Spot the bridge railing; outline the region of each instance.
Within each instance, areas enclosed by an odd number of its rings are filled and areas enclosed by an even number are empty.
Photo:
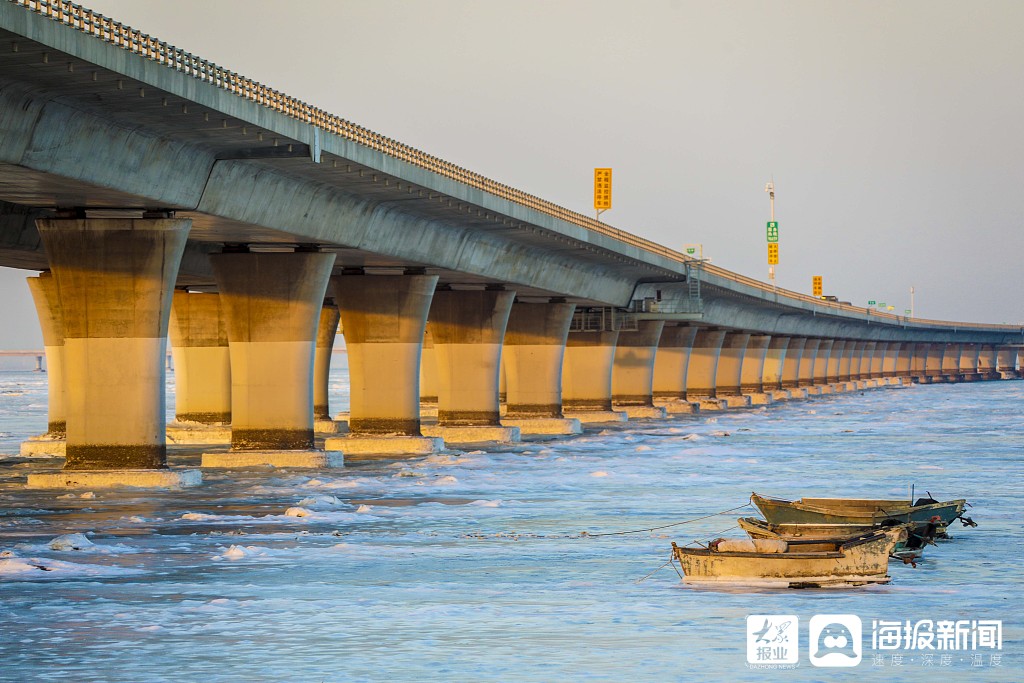
[[[79,5],[63,0],[7,0],[107,42],[316,127],[451,179],[640,249],[682,263],[696,260],[682,253],[498,182],[377,133],[233,72]],[[867,310],[873,316],[897,322],[907,319],[891,314],[823,300],[788,290],[775,289],[764,283],[705,263],[704,270],[761,291],[841,311],[862,314]],[[914,318],[913,322],[934,325],[1005,329],[1011,326],[924,320]]]

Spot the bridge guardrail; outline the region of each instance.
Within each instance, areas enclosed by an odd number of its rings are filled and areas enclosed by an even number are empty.
[[[696,260],[682,253],[485,177],[346,120],[240,75],[79,5],[63,0],[7,0],[117,46],[226,90],[246,99],[380,152],[465,184],[643,250],[682,263]],[[1020,329],[1020,326],[910,319],[892,314],[823,300],[793,291],[775,288],[757,280],[705,263],[706,271],[770,294],[845,312],[872,315],[898,324],[909,322],[934,326],[1003,329]]]

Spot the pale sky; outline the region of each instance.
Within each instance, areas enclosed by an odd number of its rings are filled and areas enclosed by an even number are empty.
[[[777,285],[810,294],[812,275],[823,274],[826,292],[865,307],[869,300],[886,301],[902,313],[915,286],[915,315],[949,320],[1016,323],[1024,321],[1017,266],[1024,254],[1024,40],[1024,2],[761,2],[546,0],[508,2],[355,0],[84,0],[86,6],[382,134],[582,213],[592,214],[592,168],[613,167],[613,207],[602,220],[673,248],[697,242],[716,265],[767,281],[765,225],[770,210],[764,183],[774,176],[781,236]],[[0,270],[0,288],[8,321],[0,331],[0,348],[39,347],[41,342],[22,272]]]

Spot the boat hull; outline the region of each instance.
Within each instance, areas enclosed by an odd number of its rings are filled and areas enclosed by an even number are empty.
[[[940,518],[940,525],[944,527],[962,514],[966,501],[962,499],[923,505],[910,505],[906,500],[805,498],[795,501],[764,497],[753,493],[750,499],[770,524],[777,525],[856,525],[869,527],[876,526],[887,520],[905,523],[927,524],[934,515]]]
[[[834,545],[836,541],[845,541],[875,531],[879,531],[879,527],[856,525],[823,524],[819,525],[808,524],[804,525],[795,524],[773,525],[756,518],[748,517],[737,519],[738,525],[752,539],[761,539],[782,540],[799,545],[802,550],[812,551],[824,549]],[[899,541],[890,554],[906,561],[918,560],[923,554],[923,547],[913,548],[906,547],[906,541]],[[909,536],[919,526],[915,524],[900,525],[905,528]]]
[[[759,586],[770,587],[809,587],[854,586],[889,582],[888,569],[889,555],[898,541],[905,536],[905,530],[899,528],[873,534],[845,543],[831,543],[832,550],[804,551],[789,551],[784,553],[720,552],[712,548],[684,548],[673,545],[674,558],[678,561],[684,575],[684,582],[688,584]]]

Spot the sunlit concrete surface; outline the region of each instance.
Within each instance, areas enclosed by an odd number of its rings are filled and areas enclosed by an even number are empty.
[[[77,490],[123,488],[143,488],[172,489],[199,486],[202,482],[202,474],[197,470],[162,469],[158,470],[133,469],[129,470],[68,470],[52,473],[34,473],[28,475],[26,489],[70,489]]]
[[[324,451],[312,450],[246,450],[203,452],[201,464],[203,468],[271,467],[280,468],[335,468],[344,466],[344,457],[341,452],[330,450]]]

